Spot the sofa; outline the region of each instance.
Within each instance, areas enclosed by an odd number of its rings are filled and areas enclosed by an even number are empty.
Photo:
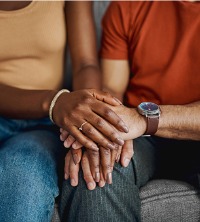
[[[200,222],[200,191],[189,183],[181,181],[161,179],[155,179],[150,181],[144,186],[140,190],[141,204],[141,214],[143,222]],[[94,1],[94,13],[96,24],[98,45],[100,43],[101,31],[101,19],[104,12],[109,3],[105,1]],[[68,56],[66,61],[67,65],[67,88],[70,88],[70,84],[71,78],[70,73],[70,57]],[[58,212],[58,206],[56,203],[55,207],[55,211],[53,217],[52,222],[60,222]]]

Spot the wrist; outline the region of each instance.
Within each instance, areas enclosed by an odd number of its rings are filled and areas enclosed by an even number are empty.
[[[47,90],[43,99],[42,104],[42,109],[45,115],[45,116],[49,116],[49,110],[51,102],[56,94],[57,94],[58,90]]]
[[[48,110],[49,117],[52,122],[53,123],[54,123],[53,116],[53,112],[55,105],[57,102],[57,101],[62,94],[65,93],[70,93],[70,91],[66,89],[62,89],[58,91],[57,92],[53,97],[50,103],[49,108],[49,112]]]
[[[153,135],[157,132],[159,123],[160,111],[160,109],[158,105],[154,103],[150,102],[143,102],[139,104],[137,108],[138,113],[142,116],[145,117],[147,125],[146,131],[145,131],[144,135]]]

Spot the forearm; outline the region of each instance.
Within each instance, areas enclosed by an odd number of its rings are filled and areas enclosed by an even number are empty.
[[[66,17],[68,32],[68,43],[72,60],[73,76],[73,89],[75,90],[87,88],[94,88],[101,89],[101,77],[99,67],[99,63],[97,55],[96,37],[94,20],[93,15],[93,3],[89,1],[89,2],[85,1],[81,2],[76,2],[70,1],[72,2],[66,2]]]
[[[181,140],[200,140],[200,102],[187,105],[160,105],[161,113],[159,123],[158,130],[155,135],[160,137],[176,139]],[[146,131],[147,125],[146,117],[139,114],[136,108],[130,108],[123,106],[118,106],[110,107],[122,118],[129,129],[129,133],[121,133],[121,137],[125,140],[134,139],[143,135]]]
[[[183,139],[200,140],[200,102],[199,102],[187,105],[172,105],[160,106],[161,108],[161,113],[158,130],[156,134],[158,136],[164,137],[166,138]]]
[[[90,65],[87,66],[82,68],[79,72],[74,75],[73,76],[73,89],[75,90],[91,88],[101,89],[102,87],[102,85],[101,74],[98,66]]]
[[[56,93],[56,91],[46,90],[26,90],[8,86],[0,84],[0,105],[1,103],[0,110],[0,115],[11,118],[24,119],[32,119],[41,118],[47,116],[48,116],[48,112],[50,104],[52,99]]]

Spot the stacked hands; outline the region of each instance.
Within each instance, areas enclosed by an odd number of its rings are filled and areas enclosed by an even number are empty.
[[[78,186],[78,173],[81,165],[83,173],[88,189],[94,190],[97,182],[100,187],[104,187],[105,183],[112,184],[112,173],[115,162],[120,162],[123,167],[127,167],[133,155],[133,144],[132,139],[141,136],[145,131],[145,120],[138,114],[136,110],[125,107],[120,101],[106,92],[92,89],[88,89],[86,90],[81,90],[70,93],[63,93],[59,98],[53,110],[53,117],[54,121],[60,128],[61,133],[60,138],[66,148],[70,148],[66,155],[65,160],[64,175],[65,179],[70,178],[70,182],[72,186]],[[135,127],[129,129],[133,123]],[[64,110],[62,104],[66,104]]]

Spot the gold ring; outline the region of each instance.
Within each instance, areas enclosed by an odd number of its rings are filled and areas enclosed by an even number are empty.
[[[83,126],[88,122],[86,120],[85,122],[81,124],[82,125],[78,128],[81,132],[83,130]]]

